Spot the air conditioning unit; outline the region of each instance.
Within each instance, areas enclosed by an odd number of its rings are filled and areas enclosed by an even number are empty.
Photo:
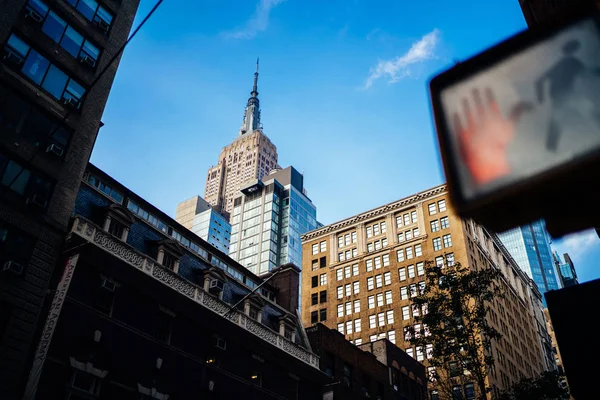
[[[26,200],[26,204],[37,206],[41,208],[46,208],[47,204],[47,200],[41,196],[36,194],[35,194],[31,197],[30,197]]]
[[[60,146],[56,144],[50,144],[46,149],[46,153],[52,153],[59,157],[60,157],[63,155],[64,151],[64,149]]]
[[[93,58],[88,55],[81,55],[79,59],[81,64],[86,64],[91,67],[95,67],[96,63],[96,62]]]
[[[212,293],[219,293],[223,291],[224,289],[224,282],[220,280],[216,279],[212,279],[209,286],[209,292]]]
[[[214,346],[222,350],[226,350],[226,341],[222,338],[218,337],[214,337]]]
[[[62,103],[66,106],[71,108],[75,108],[75,109],[79,107],[79,100],[76,99],[72,97],[68,97],[70,98],[64,98],[62,99]]]
[[[116,287],[115,283],[107,278],[103,278],[101,287],[109,291],[114,292]]]
[[[4,263],[2,270],[3,272],[8,273],[9,273],[20,276],[23,272],[24,268],[21,264],[16,263],[16,262],[11,260]]]
[[[103,20],[99,18],[97,18],[93,20],[93,23],[105,34],[107,34],[109,29],[109,24],[107,23]]]
[[[43,19],[43,16],[36,11],[31,8],[28,7],[25,12],[25,17],[26,19],[30,19],[36,22],[37,23],[41,23]]]
[[[6,49],[6,52],[3,58],[7,61],[16,66],[19,66],[23,64],[24,60],[22,56],[15,52],[9,49]]]

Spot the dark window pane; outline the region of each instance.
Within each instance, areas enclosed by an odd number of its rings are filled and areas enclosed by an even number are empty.
[[[29,190],[30,196],[36,195],[48,201],[50,194],[52,187],[52,183],[38,176],[34,176],[29,183]]]
[[[74,98],[77,100],[81,100],[81,99],[85,92],[85,89],[80,85],[71,79],[67,86],[67,88],[68,96],[66,92],[64,98]]]
[[[72,5],[72,6],[76,6],[78,0],[66,0],[66,2]]]
[[[34,139],[39,139],[45,137],[50,133],[53,128],[53,125],[49,119],[45,115],[34,109],[32,109],[26,119],[21,131],[23,135],[29,138]]]
[[[3,173],[1,182],[5,187],[10,185],[10,189],[22,195],[25,193],[25,189],[30,176],[30,171],[24,169],[18,164],[13,161],[9,161],[7,166]]]
[[[34,50],[32,49],[29,54],[22,69],[23,74],[32,80],[39,85],[41,82],[49,66],[49,61]]]
[[[64,147],[68,145],[70,139],[71,133],[67,130],[61,127],[57,128],[56,130],[53,126],[53,130],[51,132],[50,142],[58,144]]]
[[[50,11],[42,27],[42,31],[57,43],[59,42],[64,32],[67,25],[65,21],[57,15],[54,12]]]
[[[95,46],[87,40],[86,40],[84,44],[83,45],[82,51],[86,54],[88,55],[95,60],[97,60],[99,56],[100,50]]]
[[[39,0],[30,0],[28,4],[30,7],[39,13],[44,17],[47,13],[48,11],[48,7],[46,4]]]
[[[57,99],[61,99],[64,90],[68,79],[67,75],[61,71],[53,65],[51,65],[42,85],[43,88],[48,91],[51,95]]]
[[[93,17],[98,6],[97,2],[93,0],[79,0],[79,2],[76,8],[81,12],[84,17],[91,21]]]
[[[97,12],[97,17],[101,19],[109,25],[111,24],[113,17],[108,11],[101,6],[99,6]]]
[[[0,108],[0,125],[6,129],[16,131],[20,131],[23,122],[29,113],[30,107],[28,103],[19,97],[9,94],[6,97]]]
[[[28,50],[29,52],[30,46],[28,45],[22,40],[18,37],[13,34],[12,34],[9,39],[8,38],[7,44],[19,54],[23,57],[26,57]]]
[[[84,40],[83,36],[76,31],[71,27],[69,26],[66,31],[64,36],[60,44],[63,48],[69,52],[72,56],[77,57],[82,44]]]

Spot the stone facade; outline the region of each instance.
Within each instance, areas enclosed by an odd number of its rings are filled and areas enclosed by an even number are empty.
[[[426,261],[445,262],[457,261],[471,268],[493,265],[501,269],[506,297],[493,303],[489,322],[503,334],[503,339],[493,346],[493,354],[496,358],[496,369],[489,377],[491,385],[503,389],[525,376],[536,376],[547,368],[534,307],[540,307],[541,297],[532,280],[520,270],[496,236],[474,222],[460,220],[452,210],[445,185],[431,189],[321,228],[303,235],[302,319],[307,326],[319,322],[345,333],[347,339],[359,345],[385,337],[426,364],[426,350],[413,348],[404,340],[403,327],[412,323],[412,311],[409,306],[411,287],[425,281],[423,266]]]

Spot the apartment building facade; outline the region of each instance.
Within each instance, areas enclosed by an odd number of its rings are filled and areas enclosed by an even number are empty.
[[[302,319],[307,326],[320,322],[343,333],[348,340],[359,346],[385,337],[419,361],[427,364],[428,349],[414,348],[404,337],[404,328],[413,324],[416,310],[412,309],[410,300],[425,283],[425,262],[432,261],[438,264],[458,262],[471,268],[493,265],[501,270],[506,297],[495,301],[489,316],[490,323],[503,334],[502,340],[494,344],[492,351],[496,361],[496,367],[489,377],[490,384],[501,391],[525,376],[533,377],[545,370],[548,364],[539,331],[542,328],[536,319],[536,309],[541,307],[541,297],[533,282],[516,264],[497,237],[471,221],[462,221],[451,210],[446,186],[442,185],[321,228],[303,235]],[[473,386],[466,386],[461,391],[468,399]]]
[[[128,37],[140,0],[0,0],[0,38],[2,53],[0,61],[0,316],[0,392],[4,399],[19,398],[25,382],[37,336],[45,299],[54,273],[54,266],[57,261],[80,183],[100,127],[101,119],[119,62],[108,65]],[[106,68],[106,73],[99,79],[100,73]]]

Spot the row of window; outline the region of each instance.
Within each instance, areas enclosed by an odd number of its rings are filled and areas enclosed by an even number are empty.
[[[400,243],[406,241],[412,240],[413,238],[417,238],[419,235],[419,228],[412,228],[414,229],[410,229],[403,232],[399,232],[397,236],[398,238],[398,242]]]
[[[327,300],[327,292],[328,291],[324,290],[317,293],[312,293],[311,296],[311,305],[316,305],[320,303],[325,303]]]
[[[327,285],[327,275],[325,272],[324,274],[316,275],[312,277],[311,282],[311,287],[314,288],[319,286],[323,286]]]
[[[30,0],[26,7],[26,12],[36,14],[39,21],[42,25],[42,31],[55,42],[61,45],[69,54],[93,67],[95,66],[100,54],[99,48],[94,45],[53,11],[41,0]]]
[[[430,330],[429,329],[427,325],[416,324],[412,326],[412,328],[414,330],[414,334],[415,338],[420,338],[422,334],[425,338],[431,336]],[[411,327],[407,326],[404,326],[403,330],[404,334],[404,338],[405,342],[409,342],[411,340],[412,336]]]
[[[425,288],[425,283],[424,281],[420,281],[420,282],[406,286],[401,287],[400,290],[400,294],[401,300],[407,300],[409,297],[409,292],[411,298],[415,297],[418,295],[423,293]]]
[[[15,34],[11,34],[5,46],[5,58],[20,68],[20,72],[29,79],[47,92],[56,99],[68,105],[79,108],[83,96],[86,90],[78,83],[40,54]]]
[[[413,224],[417,222],[417,211],[415,210],[409,213],[405,213],[402,215],[397,215],[396,218],[396,224],[398,228],[402,226],[407,226]]]
[[[385,312],[376,313],[378,314],[369,315],[369,328],[374,329],[378,327],[382,327],[386,325],[393,325],[394,321],[394,314],[393,310],[389,310]]]
[[[453,253],[449,253],[445,255],[445,257],[447,266],[453,266],[455,261]],[[444,256],[437,256],[435,259],[435,263],[437,267],[443,268],[444,266]]]
[[[367,290],[369,291],[374,289],[383,287],[383,285],[387,285],[386,286],[391,284],[391,274],[390,272],[386,272],[383,274],[375,275],[375,276],[367,278]]]
[[[327,317],[327,312],[326,308],[319,309],[321,310],[311,312],[311,324],[315,324],[320,321],[321,322],[322,322],[326,321]]]
[[[113,15],[105,8],[101,6],[94,0],[67,0],[65,1],[74,7],[88,20],[98,26],[98,28],[102,30],[104,34],[108,34],[108,32],[113,20]]]
[[[443,217],[438,220],[434,220],[430,221],[430,224],[431,232],[436,232],[440,230],[441,229],[445,229],[449,228],[449,217],[447,217],[449,216]]]
[[[326,257],[321,257],[318,259],[314,259],[312,262],[312,270],[314,271],[319,269],[320,268],[324,268],[327,266],[326,261]]]
[[[439,212],[443,212],[447,210],[446,204],[446,200],[439,200],[441,201],[430,203],[428,206],[429,215],[434,215],[438,213]]]
[[[388,245],[388,241],[387,238],[383,238],[380,240],[376,240],[367,244],[367,251],[370,252],[377,251]]]
[[[438,251],[442,249],[442,242],[444,248],[447,248],[452,246],[452,241],[451,234],[446,234],[441,237],[435,238],[432,239],[433,247],[434,251]]]
[[[352,265],[348,265],[342,268],[340,268],[336,270],[336,280],[339,281],[343,280],[345,278],[349,278],[353,276],[358,276],[359,274],[359,268],[358,264],[354,264]]]
[[[414,358],[418,361],[424,361],[425,358],[429,359],[432,358],[432,353],[433,349],[432,345],[427,344],[425,352],[421,345],[419,346],[406,348],[405,351],[408,355]]]
[[[349,335],[355,332],[357,332],[355,333],[361,332],[361,320],[357,319],[352,321],[352,320],[340,323],[338,323],[337,328],[337,329],[340,333]]]
[[[357,242],[357,233],[358,232],[354,231],[353,232],[344,234],[338,236],[338,248],[343,248],[344,246],[348,246]]]
[[[383,293],[379,293],[375,295],[368,296],[368,308],[371,309],[382,306],[385,304],[388,305],[392,304],[393,299],[392,298],[392,291],[387,291]]]
[[[394,344],[396,344],[396,339],[395,330],[392,330],[388,332],[383,332],[378,334],[374,334],[370,336],[369,340],[372,342],[382,339],[386,339],[386,335],[388,340]]]
[[[402,316],[402,320],[409,320],[411,317],[411,310],[412,312],[412,317],[418,317],[419,315],[423,315],[427,314],[428,311],[427,304],[425,304],[419,309],[418,305],[413,304],[409,306],[404,306],[401,308]]]
[[[385,267],[389,266],[390,263],[389,254],[383,254],[385,255],[374,257],[373,259],[369,259],[365,260],[366,267],[366,271],[369,272],[373,270],[373,268],[378,269],[380,269],[382,265]]]
[[[337,299],[341,299],[345,297],[350,297],[351,295],[355,295],[360,293],[360,285],[359,281],[356,281],[351,284],[347,284],[343,286],[338,286],[336,290],[337,292]]]
[[[71,135],[71,131],[59,125],[59,121],[49,115],[39,107],[31,104],[20,96],[10,90],[0,87],[0,129],[10,134],[14,132],[15,136],[19,137],[28,138],[32,142],[36,143],[50,155],[63,156],[70,140]]]
[[[352,302],[347,302],[344,304],[338,304],[337,307],[337,315],[338,317],[342,317],[345,315],[351,315],[354,313],[359,313],[360,311],[360,300],[355,300]]]
[[[0,153],[0,189],[7,188],[20,199],[25,199],[27,203],[40,208],[45,209],[50,198],[54,186],[53,182],[13,161]]]
[[[424,262],[419,262],[415,264],[417,265],[410,265],[406,267],[402,267],[398,269],[399,276],[399,280],[401,281],[405,281],[408,275],[408,278],[413,278],[416,276],[422,276],[425,274],[424,267]]]
[[[397,261],[400,262],[411,259],[415,257],[419,257],[422,256],[422,245],[420,244],[416,244],[416,245],[397,250]]]
[[[386,222],[382,221],[366,227],[366,234],[367,238],[370,238],[374,236],[377,236],[386,232]]]
[[[326,250],[326,241],[321,241],[320,243],[316,243],[312,245],[312,255],[315,255],[319,253],[320,252],[325,252]]]
[[[338,253],[338,261],[341,262],[345,261],[358,256],[358,252],[357,248],[352,248],[354,249],[343,251]]]

